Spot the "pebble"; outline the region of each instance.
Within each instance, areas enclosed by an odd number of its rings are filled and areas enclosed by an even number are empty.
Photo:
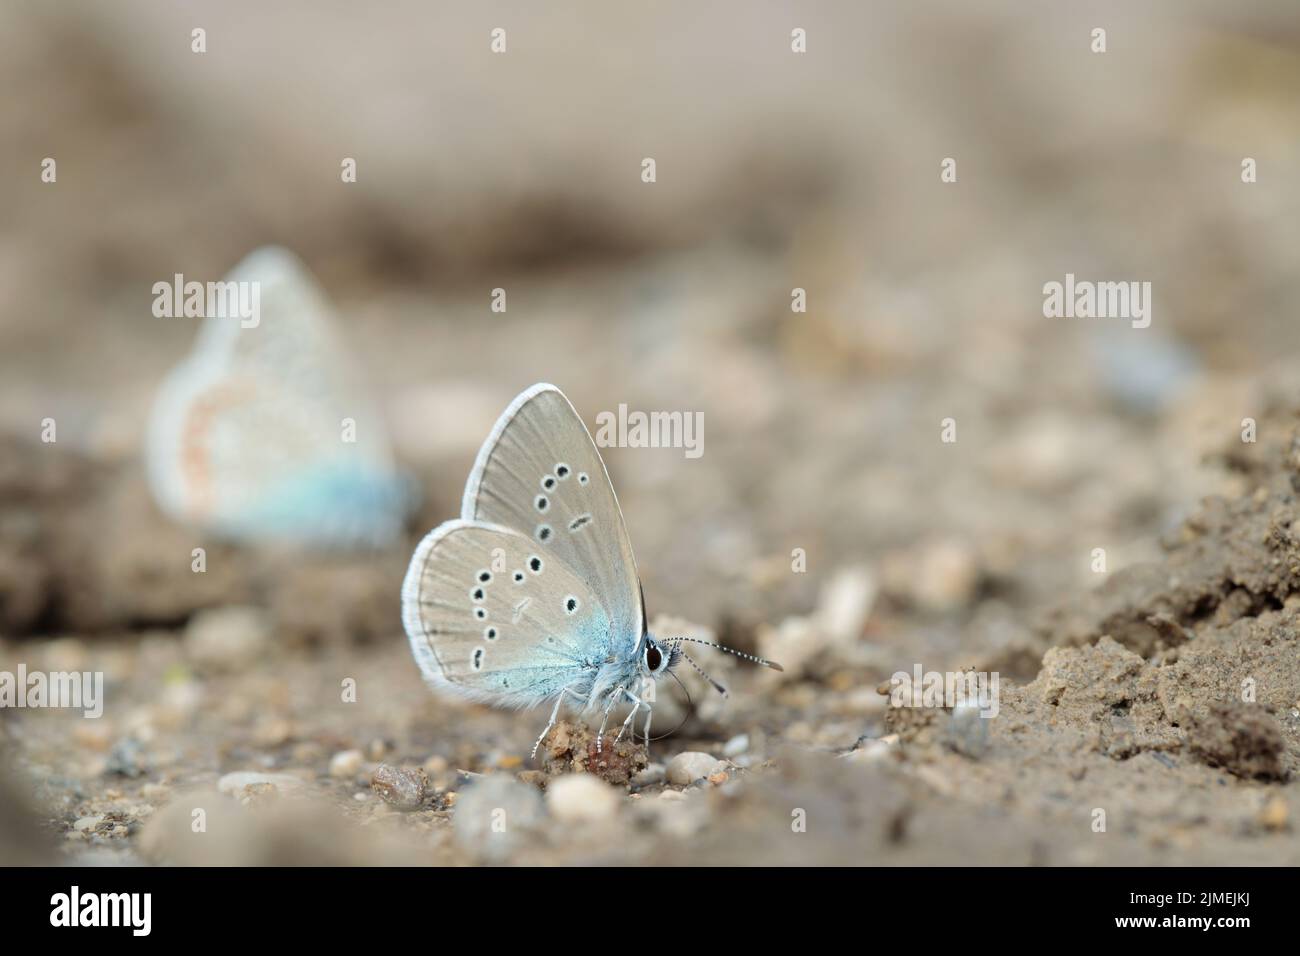
[[[551,815],[559,821],[571,823],[593,823],[609,820],[616,816],[619,806],[619,796],[611,786],[586,773],[575,773],[561,776],[550,781],[546,794],[546,802]]]
[[[916,578],[912,582],[912,592],[915,599],[921,606],[936,611],[950,611],[967,604],[973,596],[979,581],[979,567],[974,551],[964,542],[956,540],[945,540],[933,544],[921,551]]]
[[[1260,824],[1269,830],[1276,831],[1284,830],[1287,826],[1289,814],[1288,802],[1280,795],[1273,795],[1259,812],[1258,819]]]
[[[877,763],[889,758],[897,751],[898,735],[892,734],[884,737],[869,741],[862,746],[845,755],[845,758],[856,762],[871,763]]]
[[[169,798],[172,791],[170,786],[166,784],[150,782],[145,784],[141,789],[140,794],[143,799],[154,801],[161,801]]]
[[[99,816],[86,816],[76,820],[74,824],[74,829],[80,831],[93,830],[102,822],[103,817]]]
[[[329,762],[329,773],[331,777],[342,779],[349,779],[355,777],[360,771],[364,761],[364,756],[360,750],[353,749],[335,753]]]
[[[264,657],[271,638],[271,624],[265,612],[255,607],[229,606],[198,611],[190,620],[186,628],[183,643],[187,654],[196,665],[224,671],[237,671],[245,669]]]
[[[449,764],[445,757],[435,754],[426,759],[423,765],[423,769],[431,776],[437,776],[447,772]]]
[[[143,747],[140,742],[132,738],[124,738],[113,746],[108,756],[104,772],[110,774],[115,774],[134,778],[140,776],[145,772]]]
[[[635,788],[642,788],[662,783],[666,778],[666,769],[663,764],[653,763],[634,775],[629,783]]]
[[[101,720],[87,720],[79,723],[73,730],[73,738],[80,745],[96,751],[106,751],[112,743],[113,729],[108,722]]]
[[[828,637],[838,643],[853,643],[861,636],[876,599],[877,583],[871,571],[864,566],[854,566],[838,570],[824,588],[820,596],[817,611],[818,620]]]
[[[952,709],[944,736],[944,741],[952,750],[977,760],[985,755],[989,747],[989,719],[982,716],[980,705],[970,702],[963,702]]]
[[[722,762],[707,753],[686,751],[672,758],[667,767],[667,778],[670,783],[682,786],[690,785],[699,780],[709,777],[723,766]]]
[[[401,810],[415,810],[421,806],[429,789],[428,777],[422,769],[397,768],[387,764],[382,764],[372,773],[371,788],[389,805]]]
[[[283,773],[264,773],[249,771],[236,771],[224,775],[218,780],[217,787],[219,792],[230,795],[239,796],[246,788],[268,786],[283,795],[303,788],[303,781],[295,776]]]
[[[885,696],[881,695],[878,687],[863,686],[854,688],[841,695],[836,695],[830,702],[831,709],[837,714],[869,716],[879,716],[888,711],[890,687],[887,681],[885,686]]]
[[[535,770],[524,770],[516,773],[516,778],[523,783],[534,786],[541,790],[546,788],[548,781],[548,775],[541,771]]]
[[[546,818],[542,794],[534,787],[506,775],[492,775],[477,778],[459,794],[453,819],[453,833],[455,841],[462,849],[489,861],[503,861],[527,841],[527,833],[542,826]]]
[[[273,748],[283,745],[293,738],[294,730],[292,723],[282,718],[273,718],[260,722],[254,730],[254,742],[261,746]]]
[[[723,748],[723,755],[729,758],[738,756],[744,753],[749,749],[750,743],[750,739],[748,734],[739,734],[727,741]]]

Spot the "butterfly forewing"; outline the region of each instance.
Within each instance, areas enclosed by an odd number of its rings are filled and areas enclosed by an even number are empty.
[[[598,451],[579,415],[565,396],[554,386],[541,384],[521,394],[504,413],[481,450],[465,492],[462,518],[514,528],[544,554],[559,559],[587,584],[609,610],[615,653],[630,653],[644,632],[640,586],[632,550],[614,490]]]
[[[552,553],[513,529],[460,520],[447,522],[427,535],[415,552],[403,586],[403,620],[414,655],[428,684],[472,699],[523,707],[551,697],[568,687],[581,696],[584,682],[610,653],[610,617],[586,582]]]

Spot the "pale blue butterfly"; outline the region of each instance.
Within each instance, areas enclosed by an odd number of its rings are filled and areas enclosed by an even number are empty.
[[[682,642],[703,643],[779,670],[777,664],[714,644],[685,637],[658,639],[648,632],[642,588],[618,501],[599,452],[572,404],[557,387],[539,383],[518,396],[500,417],[480,451],[464,492],[461,517],[441,524],[424,538],[413,555],[402,589],[403,620],[412,651],[426,682],[435,690],[503,707],[524,708],[555,701],[549,721],[533,748],[533,756],[566,703],[582,714],[600,712],[599,747],[612,709],[623,703],[632,706],[615,740],[623,736],[640,710],[646,710],[644,731],[648,745],[652,707],[647,689],[685,657]]]
[[[172,518],[220,537],[246,541],[286,541],[321,546],[383,545],[399,537],[414,498],[412,484],[397,472],[381,415],[335,333],[335,317],[323,293],[295,255],[272,246],[252,252],[223,281],[256,285],[261,314],[255,323],[241,322],[240,316],[206,314],[192,352],[168,374],[155,399],[147,439],[147,465],[151,489],[160,508]]]

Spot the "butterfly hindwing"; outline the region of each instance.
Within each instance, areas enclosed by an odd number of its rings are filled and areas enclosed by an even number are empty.
[[[557,558],[582,578],[608,609],[616,653],[630,653],[645,630],[638,571],[619,505],[600,454],[576,410],[558,388],[541,383],[520,394],[501,416],[480,452],[466,488],[462,510],[462,519],[505,526],[522,534],[540,553]]]
[[[456,519],[439,526],[421,542],[412,559],[402,588],[403,622],[415,657],[428,684],[473,699],[506,706],[528,706],[556,695],[567,686],[581,693],[581,685],[610,653],[610,619],[600,601],[580,576],[553,554],[513,529]]]

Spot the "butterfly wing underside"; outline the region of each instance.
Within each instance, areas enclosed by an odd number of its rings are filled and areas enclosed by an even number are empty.
[[[290,537],[333,543],[386,540],[399,533],[407,504],[379,412],[333,332],[334,316],[324,293],[296,257],[283,249],[267,248],[252,253],[225,278],[225,283],[257,285],[260,307],[256,323],[245,326],[238,316],[210,315],[203,320],[194,349],[170,374],[155,399],[147,444],[150,484],[160,505],[171,517],[233,538]],[[348,441],[342,440],[345,419],[356,422]]]
[[[462,519],[510,527],[527,538],[539,553],[557,558],[584,580],[608,610],[615,653],[631,653],[645,630],[640,584],[635,561],[617,498],[598,450],[576,410],[562,392],[553,385],[539,384],[522,393],[503,413],[481,450],[463,496]]]
[[[402,587],[403,619],[414,656],[428,685],[464,697],[497,705],[525,707],[554,696],[567,686],[582,694],[582,683],[609,652],[610,621],[604,607],[583,579],[552,554],[513,529],[454,519],[433,530],[417,547]]]

